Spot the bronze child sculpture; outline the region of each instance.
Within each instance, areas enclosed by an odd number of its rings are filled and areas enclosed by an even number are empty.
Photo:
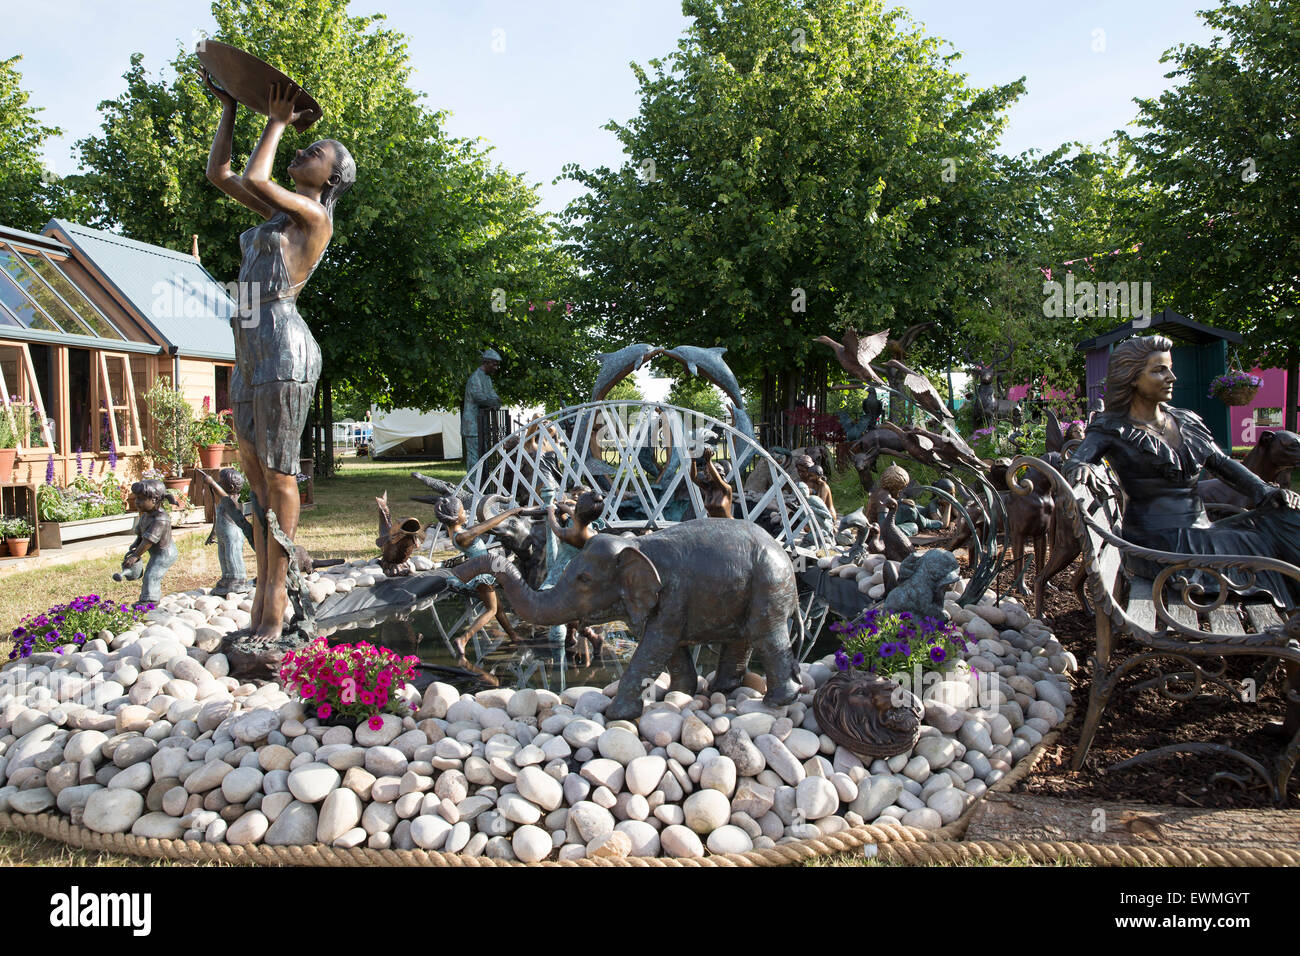
[[[501,512],[485,521],[465,529],[467,517],[461,499],[446,495],[435,503],[435,515],[449,536],[455,548],[470,558],[488,554],[488,548],[482,537],[501,523],[523,511],[518,507]],[[490,574],[481,574],[463,582],[454,577],[449,581],[453,589],[465,595],[477,596],[485,609],[463,634],[453,640],[456,652],[463,659],[468,641],[491,620],[495,618],[512,644],[518,642],[518,636],[499,604],[495,589],[496,579]]]
[[[356,180],[356,165],[345,146],[333,140],[321,140],[298,152],[288,168],[295,190],[286,189],[269,179],[276,149],[286,126],[304,117],[293,109],[298,87],[274,84],[269,92],[268,123],[241,176],[230,171],[236,100],[204,74],[206,85],[223,102],[223,112],[209,157],[206,175],[218,188],[266,220],[240,237],[243,259],[239,279],[255,296],[256,314],[232,317],[236,357],[230,389],[241,462],[250,485],[255,515],[254,536],[258,573],[250,625],[253,645],[267,645],[280,637],[288,604],[286,581],[290,557],[284,545],[273,539],[268,516],[272,513],[284,536],[291,542],[298,527],[300,506],[296,480],[300,439],[321,370],[321,351],[296,307],[297,297],[322,258],[333,234],[333,210],[338,199]]]
[[[569,561],[597,534],[594,524],[603,514],[606,499],[602,492],[579,488],[575,498],[550,502],[546,514],[548,533],[546,554],[547,564],[546,577],[539,589],[543,590],[553,587],[560,578]],[[600,656],[604,638],[592,628],[570,622],[566,625],[554,625],[547,635],[551,643],[556,644],[563,638],[566,647],[576,647],[579,633],[587,643],[586,653],[579,653],[574,657],[589,662]],[[561,515],[569,520],[567,525],[559,524]]]
[[[177,503],[161,481],[155,479],[135,482],[131,488],[139,514],[136,537],[124,556],[120,572],[112,574],[115,581],[143,579],[140,603],[157,603],[161,597],[161,582],[164,575],[177,559],[178,553],[172,537],[170,513],[163,507],[163,502]],[[146,567],[141,568],[140,559],[147,553],[150,557]]]
[[[711,517],[726,518],[733,518],[733,500],[734,492],[713,461],[713,449],[706,446],[699,459],[701,465],[697,466],[697,460],[692,458],[690,464],[690,477],[702,489],[706,514]]]
[[[252,589],[252,583],[248,579],[243,557],[244,541],[252,542],[252,526],[239,507],[239,499],[245,482],[243,474],[232,468],[222,468],[215,480],[204,471],[198,470],[217,499],[212,530],[205,544],[216,541],[222,574],[217,584],[212,590],[213,595],[243,594]]]

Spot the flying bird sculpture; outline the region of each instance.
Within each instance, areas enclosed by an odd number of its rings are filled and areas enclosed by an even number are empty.
[[[892,359],[885,363],[885,368],[894,370],[901,379],[904,389],[918,405],[942,419],[954,419],[953,414],[947,407],[931,382],[924,376],[905,365],[897,359]]]
[[[844,334],[842,342],[838,342],[828,336],[818,336],[814,341],[832,348],[840,364],[849,375],[862,381],[867,381],[884,386],[886,383],[869,364],[884,351],[889,341],[889,329],[866,336],[861,336],[854,330],[850,328]]]

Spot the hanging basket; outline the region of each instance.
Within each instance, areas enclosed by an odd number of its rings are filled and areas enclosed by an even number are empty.
[[[1231,407],[1239,407],[1249,405],[1254,399],[1262,383],[1260,378],[1239,368],[1230,366],[1224,374],[1214,378],[1210,384],[1209,395]]]
[[[1249,405],[1253,400],[1258,391],[1258,387],[1251,385],[1240,385],[1221,392],[1218,397],[1228,406],[1237,407]]]

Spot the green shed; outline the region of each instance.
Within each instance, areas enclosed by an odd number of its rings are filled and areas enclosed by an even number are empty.
[[[1085,353],[1088,403],[1101,395],[1111,348],[1118,342],[1133,335],[1164,335],[1175,342],[1172,354],[1177,381],[1174,388],[1172,404],[1195,412],[1203,418],[1220,447],[1229,453],[1232,447],[1230,407],[1208,395],[1211,380],[1227,371],[1228,346],[1242,343],[1241,334],[1200,324],[1167,308],[1151,318],[1148,326],[1135,328],[1131,320],[1111,331],[1080,343],[1077,348]]]

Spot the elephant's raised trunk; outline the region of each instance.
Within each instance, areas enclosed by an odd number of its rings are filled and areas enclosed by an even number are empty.
[[[516,614],[525,621],[540,626],[553,626],[567,623],[578,619],[580,615],[575,609],[563,604],[556,589],[538,591],[528,586],[513,563],[503,555],[496,553],[474,557],[450,570],[464,584],[479,574],[488,573],[494,575],[498,584],[502,587]]]

